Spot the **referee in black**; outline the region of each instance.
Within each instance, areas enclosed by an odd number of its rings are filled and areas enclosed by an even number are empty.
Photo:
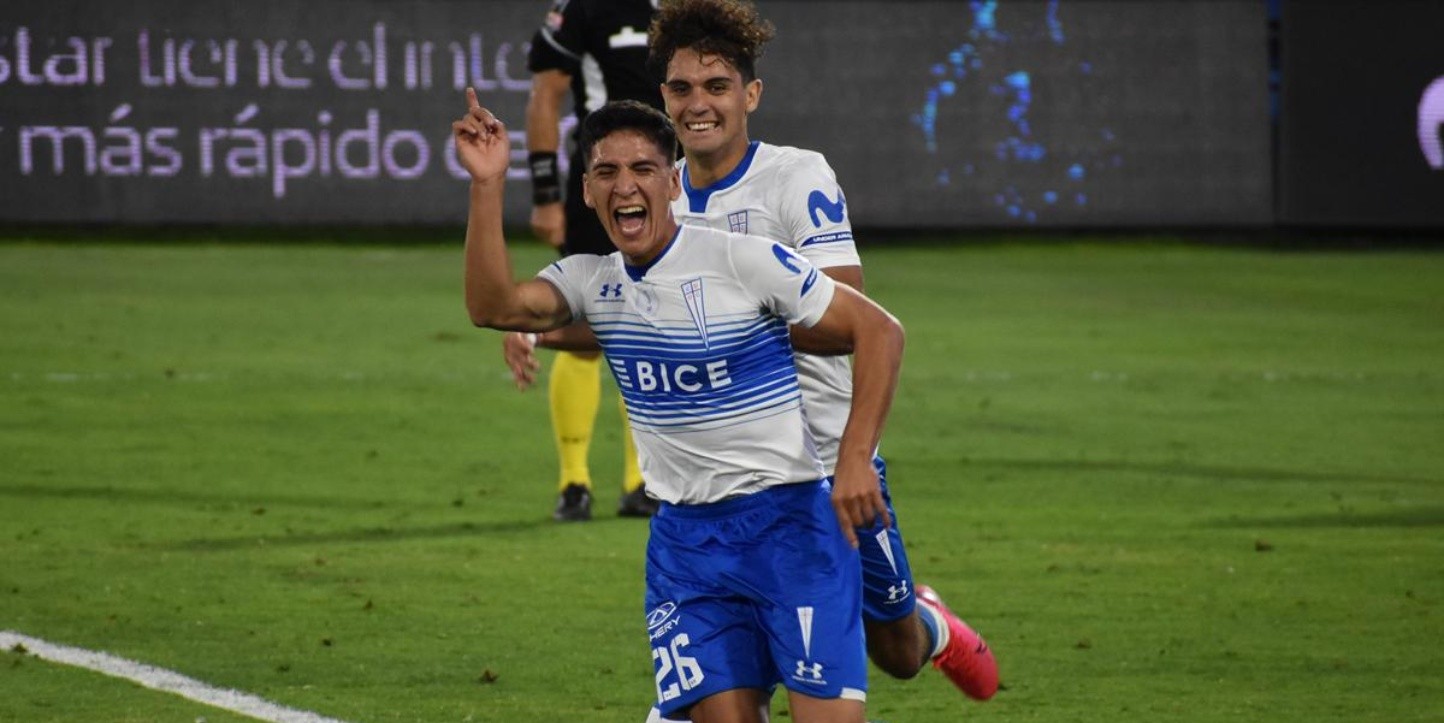
[[[615,250],[594,212],[584,205],[581,179],[584,163],[575,134],[571,137],[565,192],[558,161],[561,140],[559,128],[566,94],[571,93],[578,129],[587,112],[613,100],[637,100],[661,109],[660,78],[648,70],[647,32],[658,0],[556,0],[531,42],[527,68],[532,74],[532,88],[526,115],[526,139],[533,187],[532,229],[537,236],[566,254],[609,254]],[[548,383],[552,425],[561,470],[554,518],[560,521],[590,520],[593,487],[587,458],[600,400],[600,355],[596,352],[557,352]],[[647,498],[625,414],[622,410],[624,469],[618,515],[646,518],[656,511],[656,501]],[[508,335],[507,344],[535,344],[536,336]]]

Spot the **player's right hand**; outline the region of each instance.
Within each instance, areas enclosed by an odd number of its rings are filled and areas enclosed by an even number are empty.
[[[842,532],[850,545],[855,549],[859,547],[856,530],[867,530],[880,522],[884,528],[892,525],[891,520],[881,488],[877,472],[870,458],[840,454],[835,473],[831,501]]]
[[[503,181],[510,162],[510,141],[504,124],[489,111],[480,105],[474,89],[470,87],[465,90],[468,107],[466,115],[451,124],[458,160],[471,176],[474,182],[482,183]]]
[[[560,248],[563,242],[565,234],[565,216],[563,203],[559,202],[533,206],[530,221],[532,230],[536,236],[554,248]]]
[[[509,332],[503,335],[503,351],[504,359],[513,376],[513,380],[519,391],[525,391],[534,383],[536,375],[540,368],[540,364],[535,355],[535,347],[532,334],[517,332]]]

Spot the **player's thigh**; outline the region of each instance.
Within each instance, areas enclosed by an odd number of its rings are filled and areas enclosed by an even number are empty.
[[[775,668],[767,654],[766,643],[753,621],[752,605],[732,599],[700,596],[676,586],[659,585],[656,575],[648,578],[648,596],[652,603],[648,631],[654,668],[656,705],[668,718],[716,695],[735,690],[768,690],[776,680]]]
[[[857,553],[842,536],[830,501],[830,487],[823,486],[817,495],[794,495],[792,499],[779,500],[780,524],[763,535],[770,542],[751,563],[760,572],[752,582],[755,590],[766,600],[757,611],[779,679],[788,689],[818,698],[864,698],[867,684],[867,669],[861,615],[861,571]]]
[[[766,723],[768,719],[769,698],[764,691],[753,689],[735,689],[716,694],[698,702],[689,710],[689,716],[692,723]]]
[[[736,560],[724,555],[711,554],[705,543],[715,532],[716,520],[675,518],[665,512],[653,519],[647,547],[646,598],[648,635],[652,650],[658,708],[669,717],[717,694],[740,689],[769,690],[777,678],[761,628],[756,623],[755,602],[733,592],[716,581],[735,577]]]

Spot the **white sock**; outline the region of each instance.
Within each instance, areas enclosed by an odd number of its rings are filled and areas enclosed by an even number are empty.
[[[926,604],[917,604],[917,608],[921,616],[926,616],[924,623],[934,634],[934,645],[928,658],[934,658],[947,648],[950,638],[950,629],[946,620],[941,612]]]

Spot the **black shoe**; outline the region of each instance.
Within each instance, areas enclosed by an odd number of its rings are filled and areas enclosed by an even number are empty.
[[[645,484],[622,497],[619,504],[618,515],[622,517],[636,517],[645,518],[653,516],[659,508],[659,502],[645,494]]]
[[[571,483],[566,486],[560,494],[553,515],[553,519],[559,521],[586,521],[591,519],[591,491],[585,484]]]

